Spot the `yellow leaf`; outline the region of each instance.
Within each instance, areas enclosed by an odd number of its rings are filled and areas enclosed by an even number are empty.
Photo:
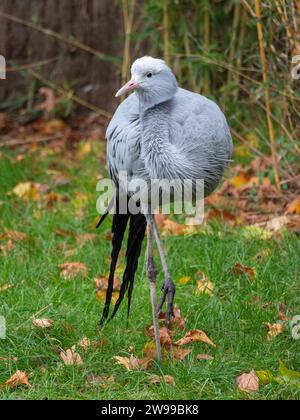
[[[287,211],[286,212],[287,214],[291,213],[300,214],[300,196],[299,196],[293,200],[287,207]]]
[[[203,280],[199,280],[197,283],[197,287],[196,292],[198,294],[206,294],[211,296],[213,295],[214,285],[211,281],[207,280],[201,281]]]
[[[17,184],[13,190],[14,194],[21,198],[22,198],[26,195],[30,193],[32,185],[32,183],[30,182],[23,182],[18,184]]]
[[[177,281],[181,284],[186,284],[191,281],[191,277],[187,276],[183,277],[182,277]]]

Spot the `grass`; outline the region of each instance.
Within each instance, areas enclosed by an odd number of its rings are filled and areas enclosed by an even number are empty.
[[[76,239],[82,233],[95,233],[96,208],[96,177],[99,172],[106,173],[96,160],[96,150],[85,156],[75,151],[67,152],[45,148],[30,150],[21,161],[16,161],[16,153],[5,151],[0,156],[0,233],[9,228],[27,233],[28,240],[17,244],[16,249],[0,257],[0,286],[8,284],[14,287],[0,292],[0,314],[7,320],[7,339],[0,341],[0,384],[4,382],[19,369],[29,373],[32,387],[0,388],[0,398],[5,399],[252,399],[300,399],[300,389],[291,385],[274,383],[261,387],[257,394],[251,395],[240,393],[236,390],[235,379],[238,374],[252,370],[269,370],[276,373],[280,359],[291,369],[300,371],[300,341],[293,340],[289,329],[272,341],[266,341],[267,332],[264,322],[276,323],[279,303],[287,305],[289,315],[299,315],[299,265],[300,245],[297,236],[287,235],[279,241],[248,237],[243,229],[230,229],[225,226],[213,225],[198,235],[183,237],[168,237],[164,241],[174,280],[190,275],[194,280],[185,285],[178,284],[176,302],[187,321],[186,329],[202,328],[217,345],[215,350],[203,344],[192,344],[193,352],[182,362],[165,361],[160,367],[155,363],[149,371],[127,371],[112,360],[115,355],[128,355],[132,347],[136,356],[141,356],[145,345],[149,340],[144,330],[151,322],[149,291],[141,260],[137,277],[130,321],[126,324],[126,304],[117,317],[102,332],[97,328],[102,306],[95,296],[94,276],[107,273],[109,266],[110,243],[104,236],[111,226],[108,220],[95,241],[78,246]],[[26,181],[48,183],[55,170],[69,176],[71,183],[54,189],[68,199],[49,208],[39,201],[26,202],[10,193],[18,183]],[[69,348],[85,336],[93,340],[104,339],[102,347],[90,347],[85,351],[79,350],[84,362],[82,366],[65,367],[56,350]],[[67,261],[79,261],[89,266],[88,278],[79,276],[71,281],[61,278],[58,265]],[[203,270],[215,285],[215,296],[195,295],[196,273]],[[230,269],[237,261],[257,269],[257,277],[252,280],[230,274]],[[98,385],[86,387],[86,376],[91,373],[104,376],[115,375],[115,382],[104,388]],[[149,374],[172,374],[176,385],[149,385]],[[32,317],[54,319],[54,327],[48,330],[40,330],[32,325]],[[195,360],[198,353],[208,353],[215,358],[212,362]],[[254,257],[268,247],[271,253],[258,261]],[[184,333],[178,332],[175,337],[180,338]],[[252,303],[255,296],[258,303]],[[163,281],[160,273],[159,284]]]

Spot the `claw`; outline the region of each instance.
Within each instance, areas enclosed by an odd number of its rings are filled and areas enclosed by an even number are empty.
[[[167,297],[168,296],[167,310],[166,311],[165,320],[166,326],[169,326],[171,321],[171,316],[174,316],[173,310],[174,302],[174,298],[176,289],[174,284],[171,278],[166,278],[164,284],[162,288],[163,293],[158,308],[158,313],[160,314]]]

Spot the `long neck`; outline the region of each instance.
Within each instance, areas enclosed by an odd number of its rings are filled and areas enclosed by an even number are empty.
[[[141,142],[141,153],[147,173],[153,179],[172,179],[181,177],[179,165],[183,160],[179,150],[170,141],[169,108],[168,102],[166,103],[160,104],[148,110],[141,114],[142,131]]]

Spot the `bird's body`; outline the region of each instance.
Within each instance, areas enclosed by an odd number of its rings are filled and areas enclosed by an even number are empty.
[[[110,174],[118,190],[121,189],[119,174],[126,172],[128,182],[141,178],[149,186],[153,180],[162,180],[175,181],[182,185],[185,180],[204,180],[204,195],[209,195],[219,184],[232,154],[232,140],[226,120],[221,110],[215,103],[201,95],[179,88],[175,77],[164,61],[144,56],[132,65],[132,80],[119,90],[116,96],[135,90],[132,94],[119,105],[107,129],[107,157]],[[162,298],[159,307],[159,312],[167,297],[168,301],[166,319],[169,323],[172,314],[175,289],[151,209],[146,212],[152,198],[147,194],[145,199],[146,203],[137,214],[129,211],[125,215],[120,211],[119,200],[116,201],[113,223],[113,244],[109,283],[103,315],[102,322],[107,319],[112,296],[115,268],[127,225],[129,224],[129,233],[126,256],[127,264],[123,277],[120,294],[111,317],[115,315],[127,291],[128,293],[128,311],[130,307],[134,278],[143,241],[148,224],[148,275],[150,282],[154,326],[158,358],[160,358],[160,351],[155,283],[156,277],[153,256],[153,238],[155,237],[165,275]],[[126,184],[125,189],[126,200],[130,200],[130,190]]]
[[[115,113],[107,129],[107,156],[109,168],[112,178],[116,182],[120,172],[125,170],[128,174],[128,178],[137,177],[148,179],[204,179],[206,196],[213,191],[219,183],[232,153],[232,140],[226,120],[221,110],[215,103],[203,96],[184,89],[178,89],[175,95],[169,100],[146,111],[140,111],[138,94],[134,93],[122,102]]]

